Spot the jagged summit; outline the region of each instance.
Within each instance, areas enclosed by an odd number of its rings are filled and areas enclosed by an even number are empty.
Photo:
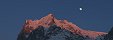
[[[108,34],[103,32],[90,31],[84,30],[80,28],[74,24],[70,22],[69,22],[66,20],[59,20],[54,17],[53,14],[50,14],[38,20],[33,20],[35,21],[30,20],[26,20],[23,30],[25,33],[30,33],[34,30],[40,26],[42,26],[46,28],[48,28],[52,25],[54,24],[63,29],[65,29],[71,31],[72,33],[80,35],[86,37],[86,36],[90,38],[96,38],[96,37],[101,35]]]

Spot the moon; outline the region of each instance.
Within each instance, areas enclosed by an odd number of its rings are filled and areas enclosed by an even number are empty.
[[[84,9],[83,8],[79,8],[80,11]]]

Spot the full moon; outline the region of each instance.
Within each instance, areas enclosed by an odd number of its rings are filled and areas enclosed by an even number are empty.
[[[80,11],[84,9],[80,8],[79,8]]]

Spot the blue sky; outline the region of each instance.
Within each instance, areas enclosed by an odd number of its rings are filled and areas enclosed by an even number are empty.
[[[69,0],[71,1],[67,0],[31,0],[33,1],[29,0],[4,0],[5,1],[0,1],[0,40],[16,40],[18,34],[21,30],[25,21],[25,20],[30,19],[34,20],[39,19],[44,16],[48,15],[48,13],[52,13],[54,14],[56,18],[61,19],[66,19],[71,22],[75,24],[81,28],[84,29],[97,31],[108,32],[111,28],[113,25],[113,0]],[[79,9],[80,7],[84,9],[81,12]]]

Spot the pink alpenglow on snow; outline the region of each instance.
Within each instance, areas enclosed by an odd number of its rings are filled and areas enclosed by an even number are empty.
[[[67,21],[68,20],[59,20],[55,18],[52,14],[50,14],[38,20],[26,20],[26,21],[24,25],[23,31],[26,33],[30,33],[31,32],[40,26],[42,26],[46,28],[47,28],[54,24],[57,25],[57,26],[63,28],[61,29],[65,29],[71,31],[72,33],[80,35],[86,37],[86,36],[92,38],[96,38],[96,37],[104,34],[108,34],[103,32],[90,31],[79,28],[78,26],[72,23]]]

